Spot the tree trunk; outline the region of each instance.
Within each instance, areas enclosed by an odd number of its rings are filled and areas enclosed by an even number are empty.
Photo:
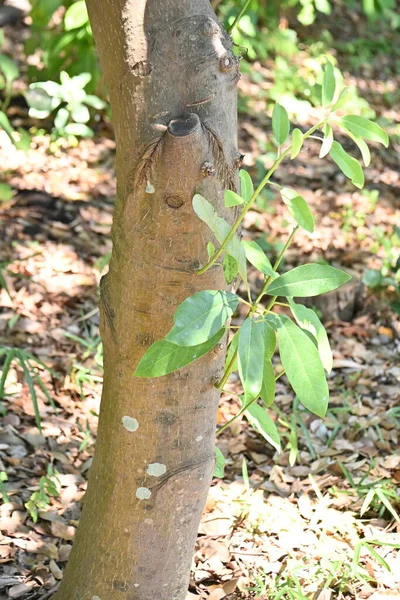
[[[219,395],[213,384],[221,377],[225,352],[225,342],[201,359],[175,373],[156,379],[133,378],[133,371],[147,347],[169,331],[176,306],[195,291],[226,288],[220,266],[199,277],[193,271],[207,260],[206,244],[211,234],[191,209],[194,192],[205,195],[223,215],[223,188],[235,189],[240,158],[236,145],[236,85],[238,78],[238,61],[233,54],[231,40],[216,21],[209,0],[87,0],[90,18],[110,96],[117,146],[117,196],[112,234],[113,250],[109,273],[101,281],[101,332],[104,345],[104,384],[95,456],[78,532],[57,600],[185,600],[192,556],[200,516],[207,495],[214,464],[215,414]]]

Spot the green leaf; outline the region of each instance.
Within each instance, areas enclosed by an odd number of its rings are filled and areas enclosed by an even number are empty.
[[[333,141],[331,150],[329,154],[334,161],[338,166],[345,176],[349,178],[355,186],[361,189],[364,184],[364,174],[360,163],[346,152],[339,142]]]
[[[323,142],[321,146],[319,157],[322,158],[324,157],[330,152],[334,138],[333,137],[333,132],[332,127],[328,124],[326,124],[324,128],[324,138]]]
[[[229,365],[238,347],[239,333],[239,329],[234,335],[231,340],[229,346],[225,363],[225,368]],[[236,359],[234,366],[233,371],[237,371],[237,361]]]
[[[12,362],[15,356],[16,351],[12,348],[8,350],[8,351],[2,367],[2,373],[0,381],[0,398],[4,397],[6,379]]]
[[[211,258],[215,252],[215,246],[211,243],[213,242],[208,242],[207,245],[207,249],[208,257]]]
[[[332,65],[328,59],[325,66],[322,88],[322,104],[324,107],[329,105],[333,101],[336,85],[333,65]]]
[[[261,248],[255,241],[247,242],[249,241],[242,241],[241,243],[244,249],[246,256],[247,260],[260,271],[265,275],[273,278],[278,277],[272,266],[270,262]]]
[[[0,202],[6,202],[12,199],[14,193],[12,187],[6,183],[0,182]]]
[[[254,193],[254,186],[251,178],[249,174],[246,170],[242,169],[239,171],[239,175],[241,183],[241,195],[247,203],[251,198]]]
[[[5,112],[1,111],[0,112],[0,127],[3,128],[13,143],[14,143],[13,133],[13,129],[7,116]]]
[[[379,499],[389,512],[395,519],[399,524],[400,522],[400,518],[396,511],[395,510],[386,496],[383,490],[378,488],[376,491],[376,494]],[[389,571],[390,571],[390,567],[387,567]]]
[[[76,104],[72,106],[71,115],[73,120],[77,123],[87,123],[90,119],[90,114],[88,108],[83,104]]]
[[[93,137],[94,134],[92,129],[87,126],[86,124],[80,123],[68,123],[65,128],[65,132],[67,135],[71,135],[85,137]]]
[[[275,139],[280,147],[287,139],[289,134],[290,124],[287,112],[284,107],[277,103],[274,107],[272,117],[272,127]]]
[[[328,15],[331,14],[332,9],[329,1],[327,0],[315,0],[315,6],[317,10],[323,13]]]
[[[3,73],[6,80],[9,85],[16,79],[18,78],[19,74],[19,70],[15,62],[11,58],[4,54],[0,54],[0,71]]]
[[[304,141],[304,137],[303,134],[300,129],[296,128],[295,128],[292,133],[292,147],[291,154],[290,158],[293,159],[298,155],[302,147]]]
[[[104,109],[107,105],[108,104],[96,96],[95,95],[87,94],[83,100],[84,103],[98,110],[100,110]]]
[[[6,292],[11,301],[12,301],[12,298],[8,288],[7,283],[5,279],[1,270],[0,271],[0,289],[3,288]],[[11,327],[10,324],[11,318],[9,322],[9,327]],[[15,314],[12,318],[13,319],[15,318]],[[0,405],[0,409],[2,408]],[[1,399],[1,394],[0,397]]]
[[[367,286],[371,288],[375,288],[380,286],[382,282],[383,278],[381,271],[374,269],[367,269],[364,273],[362,278],[362,282]]]
[[[265,320],[269,327],[275,332],[279,329],[282,325],[281,321],[278,315],[272,312],[271,312],[266,315]],[[274,345],[274,349],[275,351],[275,347]],[[276,345],[276,340],[275,343]]]
[[[274,354],[276,346],[276,335],[274,330],[270,323],[264,322],[264,341],[265,357],[266,361],[270,361]]]
[[[344,126],[344,127],[356,135],[368,140],[377,142],[382,144],[387,148],[389,144],[389,136],[385,130],[377,124],[363,117],[356,115],[349,115],[344,117],[340,121]]]
[[[46,119],[50,114],[50,112],[46,110],[39,110],[34,108],[30,108],[28,112],[29,116],[30,117],[34,119]]]
[[[329,398],[329,392],[322,364],[316,347],[306,334],[287,317],[281,315],[282,327],[278,329],[278,338],[281,361],[287,377],[300,402],[313,413],[321,417],[325,417]]]
[[[310,297],[322,294],[336,289],[351,279],[349,275],[343,271],[327,265],[311,264],[307,264],[295,268],[274,280],[267,289],[267,294],[277,296],[304,297]]]
[[[244,199],[236,193],[233,191],[228,189],[224,191],[224,196],[225,206],[227,207],[231,207],[240,205],[244,203]]]
[[[305,199],[299,195],[296,191],[290,188],[282,188],[280,191],[284,202],[287,206],[290,213],[300,227],[311,233],[314,231],[315,224],[313,215]]]
[[[346,87],[341,90],[341,91],[336,101],[331,110],[331,112],[333,112],[340,109],[344,106],[346,105],[349,100],[348,96],[349,92],[349,89],[350,88]]]
[[[207,290],[196,293],[185,300],[179,305],[174,314],[174,325],[170,331],[165,337],[165,339],[175,344],[182,346],[196,346],[205,342],[215,335],[221,328],[232,314],[236,308],[238,303],[238,297],[230,292],[214,290]]]
[[[273,403],[275,398],[275,394],[276,384],[274,370],[272,364],[270,360],[266,360],[264,364],[263,377],[262,384],[260,392],[260,396],[265,405],[269,408]]]
[[[54,119],[54,125],[57,130],[61,130],[64,129],[68,122],[69,118],[69,111],[65,108],[60,108],[57,113]]]
[[[231,284],[236,277],[238,273],[238,266],[237,262],[235,258],[227,254],[224,258],[223,263],[223,271],[225,279],[228,285]]]
[[[371,154],[368,146],[366,142],[360,137],[346,130],[346,131],[349,136],[354,142],[358,147],[361,153],[363,160],[365,166],[368,167],[371,161]]]
[[[33,407],[34,411],[36,424],[40,432],[42,432],[41,418],[39,408],[36,391],[34,385],[30,371],[25,361],[25,356],[22,350],[16,350],[15,356],[18,358],[24,373],[25,380],[28,386],[31,397]]]
[[[92,79],[92,74],[89,72],[83,72],[78,75],[71,78],[72,86],[76,89],[83,90],[86,86]],[[85,93],[84,100],[85,98],[86,100],[87,96]],[[64,73],[61,73],[60,75],[60,76]],[[65,75],[67,75],[66,72]]]
[[[311,25],[315,20],[315,16],[316,16],[314,7],[313,3],[306,0],[303,4],[301,9],[297,15],[297,19],[302,25],[307,26]]]
[[[83,26],[89,22],[85,1],[83,0],[79,0],[72,4],[67,10],[64,17],[64,27],[66,31],[69,31]]]
[[[323,325],[314,310],[308,308],[300,304],[296,304],[291,298],[288,299],[292,313],[295,318],[297,323],[301,328],[306,330],[311,333],[316,340],[321,361],[326,371],[330,374],[333,364],[333,359],[329,341],[326,331]]]
[[[225,465],[226,463],[225,458],[220,449],[216,446],[215,449],[215,463],[213,476],[217,478],[222,478],[224,477]]]
[[[280,440],[278,431],[275,424],[272,420],[265,408],[261,407],[256,403],[252,403],[245,412],[246,417],[254,429],[261,435],[280,453]]]
[[[264,354],[264,322],[255,322],[252,318],[248,318],[244,322],[239,330],[238,357],[239,374],[244,388],[246,403],[251,400],[255,399],[259,394],[261,389],[263,378]]]
[[[25,96],[28,106],[30,107],[29,114],[36,118],[45,118],[56,108],[61,104],[61,100],[58,96],[50,95],[48,91],[37,84],[31,84],[28,90],[26,91]],[[49,81],[44,83],[50,83]]]
[[[384,559],[369,543],[365,542],[364,541],[363,546],[363,547],[367,549],[378,564],[383,567],[390,573],[391,573],[391,568],[387,562]],[[391,509],[389,512],[394,516],[397,522],[400,522],[399,516],[398,516],[396,512],[393,508],[389,502],[389,505]],[[377,495],[380,497],[379,495],[379,491],[378,489]],[[383,502],[385,506],[387,505]],[[387,500],[386,497],[385,500]]]
[[[63,90],[61,85],[53,81],[50,80],[48,81],[32,83],[29,87],[29,91],[36,90],[44,91],[48,96],[52,97],[56,97],[60,99],[63,98]],[[39,109],[43,107],[37,106],[34,104],[31,105]]]
[[[207,353],[219,342],[225,332],[225,328],[221,328],[214,336],[205,342],[197,346],[183,347],[172,343],[164,339],[158,341],[151,345],[141,359],[134,374],[137,377],[149,378],[158,377],[171,373],[191,363]]]
[[[55,403],[49,392],[46,387],[45,383],[42,380],[32,368],[33,377],[34,375],[34,380],[39,386],[49,403],[55,411],[56,412],[57,412],[57,408]]]
[[[199,194],[195,194],[193,198],[193,208],[195,213],[202,221],[206,223],[219,243],[223,243],[223,242],[231,231],[231,227],[228,222],[217,214],[210,202],[207,201],[204,197]],[[247,282],[247,266],[245,252],[237,236],[235,234],[227,245],[226,250],[227,253],[235,258],[238,264],[238,269],[243,281]]]
[[[26,130],[19,126],[18,131],[18,135],[19,139],[15,139],[14,142],[16,148],[25,152],[29,150],[30,148],[32,139],[30,133]]]

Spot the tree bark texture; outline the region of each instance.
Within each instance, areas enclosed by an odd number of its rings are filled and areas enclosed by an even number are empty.
[[[224,215],[223,189],[236,189],[240,157],[236,143],[236,86],[238,79],[238,60],[233,54],[231,40],[218,23],[208,0],[87,0],[90,18],[110,96],[117,146],[117,195],[112,233],[113,249],[109,272],[101,281],[101,332],[104,345],[104,381],[97,443],[80,525],[63,581],[55,599],[62,600],[184,600],[199,520],[211,479],[214,463],[215,417],[219,394],[213,386],[222,374],[226,342],[201,359],[171,375],[155,379],[133,378],[133,373],[144,351],[171,328],[174,309],[188,296],[202,289],[225,289],[221,267],[216,267],[199,277],[194,271],[207,260],[206,244],[212,235],[191,209],[193,193],[200,192]]]

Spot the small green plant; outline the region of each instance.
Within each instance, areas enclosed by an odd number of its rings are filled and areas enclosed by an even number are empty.
[[[294,397],[292,412],[290,416],[286,416],[275,404],[273,407],[279,417],[278,422],[284,429],[280,436],[286,440],[286,445],[285,450],[289,450],[289,464],[291,467],[295,465],[299,455],[298,438],[298,428],[302,431],[303,436],[312,460],[316,459],[317,455],[308,430],[302,418],[302,411],[299,410],[299,401],[297,397]]]
[[[39,491],[33,492],[29,500],[25,504],[25,506],[34,523],[36,523],[38,519],[38,514],[40,510],[45,510],[50,506],[52,497],[58,497],[59,493],[57,487],[57,483],[59,483],[57,469],[56,471],[50,463],[47,469],[47,475],[41,477],[39,483]]]
[[[86,328],[84,332],[85,337],[79,336],[67,331],[64,333],[65,337],[74,341],[80,344],[85,350],[82,357],[84,359],[93,356],[95,362],[97,367],[102,371],[103,367],[103,348],[100,335],[92,336],[89,328]]]
[[[324,591],[328,592],[328,597],[342,598],[347,597],[347,593],[357,589],[361,584],[370,583],[376,583],[361,563],[361,553],[367,551],[375,562],[390,572],[390,567],[378,551],[379,547],[394,548],[400,548],[395,535],[388,534],[378,538],[359,538],[353,548],[349,547],[346,551],[336,549],[334,542],[330,541],[330,551],[317,561],[315,555],[305,555],[300,560],[293,556],[287,557],[285,567],[275,579],[261,570],[253,574],[254,584],[245,590],[253,592],[256,598],[276,600],[305,600],[322,596]]]
[[[20,127],[16,132],[9,120],[7,113],[13,94],[13,85],[15,81],[20,75],[19,69],[14,60],[7,55],[0,52],[0,93],[2,97],[0,101],[0,129],[4,130],[12,142],[18,149],[27,150],[30,146],[30,137],[28,133]],[[7,197],[5,186],[2,182],[3,190],[0,189],[0,200],[9,200],[13,193]],[[3,43],[3,36],[0,30],[0,48]]]
[[[376,241],[374,249],[377,253],[380,247],[382,247],[384,254],[382,261],[381,269],[368,269],[364,272],[362,282],[375,292],[380,293],[386,290],[391,290],[390,304],[394,311],[400,314],[400,228],[395,226],[391,235],[389,235],[380,228],[375,228],[374,235]]]
[[[1,111],[5,114],[10,103],[12,96],[12,89],[13,83],[19,76],[19,70],[14,60],[5,54],[0,53],[0,90],[3,94],[3,100],[0,104]]]
[[[373,460],[366,474],[356,483],[351,474],[342,462],[338,461],[340,467],[348,482],[355,491],[360,499],[364,498],[362,506],[360,510],[360,516],[363,516],[369,509],[376,513],[382,518],[386,511],[400,524],[400,518],[393,505],[398,502],[398,496],[395,484],[389,479],[382,479],[368,482],[367,479],[375,464]]]
[[[63,70],[60,74],[60,84],[53,81],[39,82],[30,84],[29,89],[26,93],[26,97],[29,107],[29,115],[34,118],[45,119],[52,115],[54,119],[53,136],[58,137],[78,136],[89,137],[93,136],[93,130],[87,125],[91,116],[88,106],[101,111],[107,104],[95,95],[86,93],[85,88],[92,78],[91,73],[82,73],[76,76],[71,77]]]
[[[400,18],[397,10],[396,9],[396,0],[362,0],[362,7],[365,13],[370,20],[375,21],[382,18],[387,20],[390,24],[393,29],[395,29],[400,26]]]
[[[400,548],[400,544],[391,542],[392,536],[388,535],[389,536],[382,536],[382,539],[372,539],[364,538],[359,540],[356,544],[354,548],[351,571],[351,575],[360,575],[361,568],[360,567],[360,556],[363,549],[367,550],[377,563],[389,572],[391,572],[390,566],[386,562],[373,546],[383,547]]]
[[[39,430],[42,431],[41,420],[36,389],[35,384],[42,391],[52,408],[56,411],[56,406],[40,375],[40,367],[45,370],[53,376],[56,376],[55,372],[51,369],[41,360],[26,350],[10,347],[0,347],[0,357],[4,357],[4,359],[0,381],[0,398],[4,398],[6,380],[13,362],[17,362],[21,366],[24,376],[25,381],[28,386],[34,410],[36,424]]]
[[[295,302],[294,298],[315,296],[336,289],[351,278],[343,271],[324,264],[304,264],[280,275],[279,269],[284,256],[300,227],[309,232],[314,232],[314,217],[305,200],[293,189],[275,184],[295,224],[273,266],[261,248],[255,241],[240,241],[236,234],[244,218],[281,163],[286,158],[294,159],[300,152],[304,142],[318,131],[322,131],[320,158],[330,156],[344,174],[360,190],[364,184],[364,174],[360,162],[346,152],[342,145],[334,139],[334,127],[338,127],[351,138],[362,154],[365,165],[370,163],[370,154],[365,139],[388,145],[388,135],[379,125],[357,115],[337,116],[335,112],[345,104],[346,90],[336,93],[336,80],[333,65],[327,60],[321,88],[322,104],[326,109],[326,117],[304,133],[296,127],[290,134],[290,123],[286,110],[279,104],[275,105],[272,116],[272,126],[277,148],[275,160],[255,190],[249,174],[245,171],[240,171],[241,195],[229,189],[225,191],[225,207],[243,207],[232,226],[218,214],[207,199],[196,193],[193,198],[193,211],[207,225],[214,236],[207,244],[208,262],[196,271],[199,276],[215,266],[222,268],[228,286],[240,275],[247,290],[247,300],[232,292],[221,290],[206,290],[197,293],[183,301],[175,311],[173,327],[163,339],[150,346],[136,367],[135,376],[148,378],[163,376],[187,365],[208,352],[232,329],[234,333],[229,340],[225,372],[216,386],[222,393],[232,372],[238,370],[244,393],[239,398],[242,406],[238,413],[217,432],[220,433],[243,413],[257,431],[276,448],[280,448],[279,434],[274,421],[265,408],[271,408],[274,401],[276,380],[285,374],[301,405],[322,418],[328,409],[329,393],[325,372],[329,373],[332,367],[332,356],[326,332],[315,311]],[[260,292],[253,298],[247,279],[247,261],[259,271],[264,281]],[[240,302],[247,307],[248,312],[240,327],[226,325]],[[283,370],[275,372],[272,361],[277,341]],[[273,311],[278,304],[290,310],[294,318]],[[264,408],[256,402],[260,397],[264,404]],[[216,250],[215,241],[220,244]]]
[[[25,42],[24,49],[27,56],[37,54],[40,47],[40,66],[28,65],[28,77],[29,81],[57,80],[61,71],[67,71],[71,77],[84,72],[90,73],[92,77],[88,87],[90,93],[97,93],[100,77],[100,69],[97,57],[85,2],[84,0],[32,0],[30,16],[32,23],[30,29],[30,35]]]
[[[84,333],[85,337],[78,336],[67,331],[64,336],[78,343],[85,349],[82,358],[84,360],[90,357],[93,357],[99,375],[93,374],[93,368],[74,361],[71,378],[74,383],[79,386],[80,394],[83,399],[85,397],[84,386],[94,382],[100,384],[103,380],[103,347],[100,336],[98,335],[93,336],[88,328],[86,328]]]
[[[84,427],[78,423],[78,427],[82,434],[83,434],[83,438],[79,446],[79,452],[82,452],[87,446],[89,442],[92,438],[92,433],[90,429],[89,422],[90,421],[86,420],[85,425],[85,427]],[[92,412],[91,410],[92,414],[95,414]]]

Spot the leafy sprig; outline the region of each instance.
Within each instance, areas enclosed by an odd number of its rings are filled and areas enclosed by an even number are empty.
[[[254,301],[248,288],[249,302],[231,292],[220,290],[205,290],[192,295],[179,305],[174,316],[174,325],[164,338],[150,346],[136,368],[135,377],[158,377],[174,371],[193,362],[214,348],[230,329],[237,329],[229,341],[224,373],[215,387],[222,391],[232,372],[238,370],[243,392],[239,397],[242,406],[236,415],[216,432],[220,434],[243,414],[257,431],[279,451],[279,432],[266,409],[274,405],[275,383],[282,375],[286,376],[299,402],[307,409],[320,417],[324,417],[328,406],[329,392],[326,375],[332,368],[332,354],[325,329],[314,311],[295,302],[295,298],[316,296],[336,289],[350,280],[348,273],[329,265],[313,264],[301,265],[283,274],[279,273],[281,262],[299,227],[311,233],[315,226],[313,214],[305,199],[294,189],[283,187],[270,180],[285,158],[295,159],[301,151],[304,142],[318,131],[322,132],[320,157],[329,155],[346,177],[359,189],[364,186],[364,173],[360,162],[348,153],[334,137],[334,127],[338,126],[359,148],[366,167],[371,159],[366,140],[388,145],[388,135],[378,124],[356,115],[338,117],[335,113],[345,105],[346,96],[344,89],[337,95],[335,70],[328,60],[324,71],[321,94],[322,106],[327,108],[327,117],[303,133],[296,127],[290,135],[290,121],[285,108],[276,103],[272,115],[272,128],[277,147],[277,157],[255,190],[248,172],[240,171],[241,195],[228,189],[225,193],[225,207],[243,207],[232,226],[218,214],[210,202],[198,193],[193,196],[193,211],[209,228],[213,236],[207,245],[208,262],[196,271],[199,276],[214,266],[222,266],[228,286],[239,275],[247,286],[247,261],[257,269],[264,280],[261,290]],[[276,185],[289,212],[296,223],[273,266],[257,242],[240,241],[236,233],[266,184]],[[239,328],[228,323],[240,301],[248,307],[247,314]],[[275,373],[271,360],[278,343],[282,369]],[[276,305],[283,305],[291,311],[293,318],[274,312]],[[217,453],[217,470],[219,477],[223,472],[223,457]],[[260,398],[264,407],[257,403]]]

